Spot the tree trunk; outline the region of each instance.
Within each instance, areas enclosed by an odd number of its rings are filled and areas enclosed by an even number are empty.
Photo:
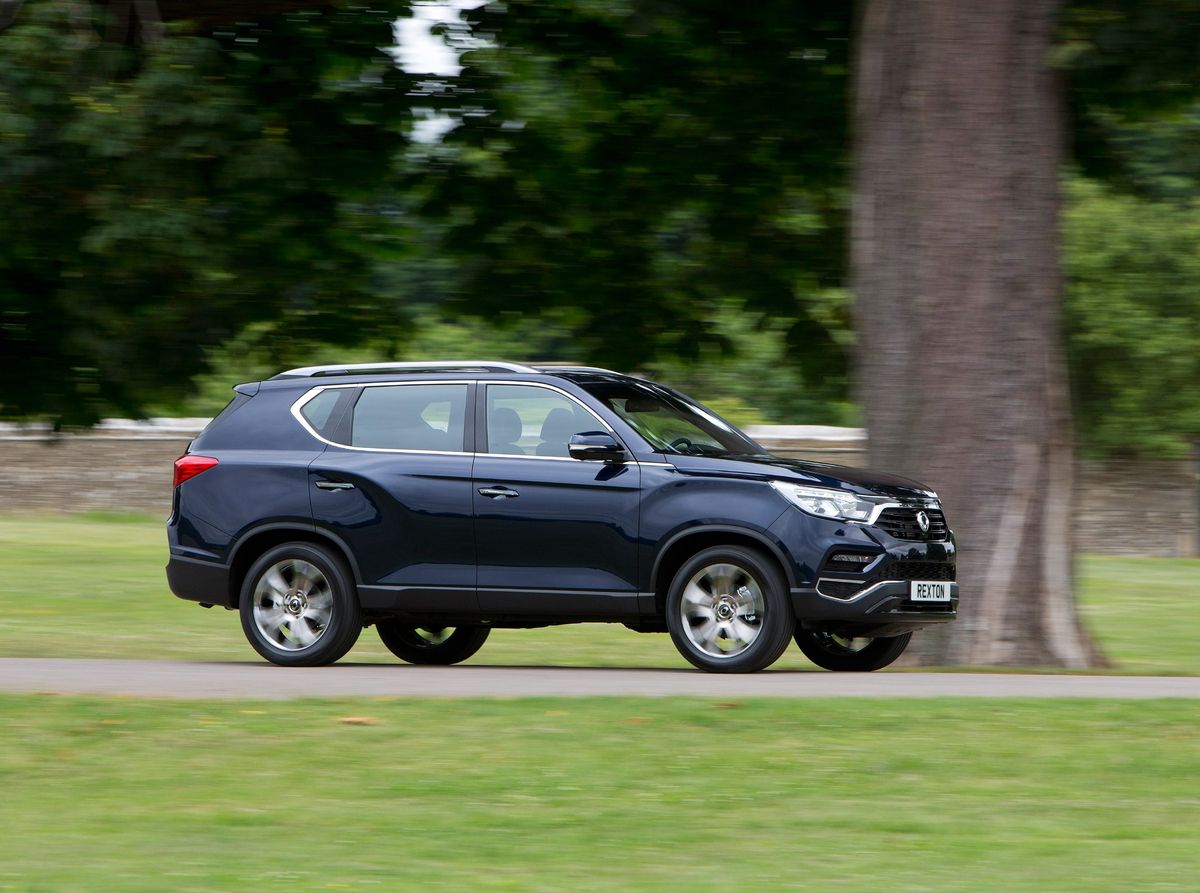
[[[925,481],[939,492],[959,541],[960,619],[947,627],[921,633],[913,643],[919,663],[1090,666],[1101,660],[1079,622],[1073,594],[1072,545],[1073,441],[1060,323],[1061,283],[1058,234],[1059,170],[1064,147],[1061,84],[1050,64],[1058,0],[867,0],[859,25],[856,79],[856,173],[852,231],[852,263],[859,337],[859,386],[869,428],[871,464]]]

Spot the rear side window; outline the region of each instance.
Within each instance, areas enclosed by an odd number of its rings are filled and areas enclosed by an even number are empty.
[[[463,452],[468,385],[461,383],[447,384],[420,384],[365,387],[353,410],[350,445],[365,448],[455,452]]]

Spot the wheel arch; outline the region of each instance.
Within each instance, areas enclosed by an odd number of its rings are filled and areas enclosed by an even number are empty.
[[[668,589],[678,569],[692,556],[708,547],[737,545],[750,547],[766,553],[775,561],[789,587],[795,587],[795,575],[787,556],[781,546],[759,531],[735,525],[704,525],[683,530],[668,539],[656,556],[651,574],[651,586],[655,596],[655,610],[658,615],[664,615]]]
[[[357,586],[361,581],[359,569],[350,550],[340,538],[322,529],[293,523],[281,522],[259,526],[243,535],[238,541],[231,553],[230,563],[228,603],[231,608],[238,609],[244,577],[255,560],[271,548],[289,542],[304,542],[327,547],[344,560],[352,575],[352,582]]]

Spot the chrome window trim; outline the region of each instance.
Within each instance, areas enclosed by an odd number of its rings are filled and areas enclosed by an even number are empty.
[[[331,440],[318,433],[308,422],[301,412],[302,408],[312,399],[325,390],[355,388],[382,387],[401,387],[417,385],[464,385],[469,387],[475,381],[464,379],[430,380],[391,382],[375,382],[352,384],[334,384],[317,386],[309,389],[291,405],[290,411],[292,415],[311,436],[323,443],[341,448],[355,451],[387,453],[434,455],[474,456],[473,452],[462,451],[395,448],[379,448],[356,446]]]
[[[471,379],[434,379],[426,380],[328,384],[312,387],[303,393],[290,407],[291,414],[308,434],[320,442],[343,449],[365,452],[407,454],[485,457],[532,460],[581,462],[571,457],[537,456],[485,452],[361,447],[330,440],[317,432],[302,414],[301,409],[322,391],[337,389],[379,387],[400,387],[412,385],[444,385],[507,384],[540,387],[557,392],[581,406],[623,443],[613,428],[593,410],[568,392],[547,383],[523,381],[478,381]],[[632,464],[642,465],[635,456],[630,452]]]

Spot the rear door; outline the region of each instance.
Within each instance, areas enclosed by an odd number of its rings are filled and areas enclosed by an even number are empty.
[[[480,608],[486,612],[552,616],[611,617],[637,614],[637,549],[640,470],[636,462],[613,464],[570,459],[566,444],[573,433],[610,430],[603,420],[571,395],[550,385],[512,382],[481,382],[476,421],[476,456],[473,489]]]
[[[353,551],[361,578],[360,596],[366,608],[421,611],[474,611],[477,605],[472,493],[473,382],[447,380],[344,386],[356,389],[343,406],[344,414],[318,434],[329,446],[309,467],[314,522],[343,539]],[[322,409],[321,401],[333,402],[317,393],[299,411]]]

